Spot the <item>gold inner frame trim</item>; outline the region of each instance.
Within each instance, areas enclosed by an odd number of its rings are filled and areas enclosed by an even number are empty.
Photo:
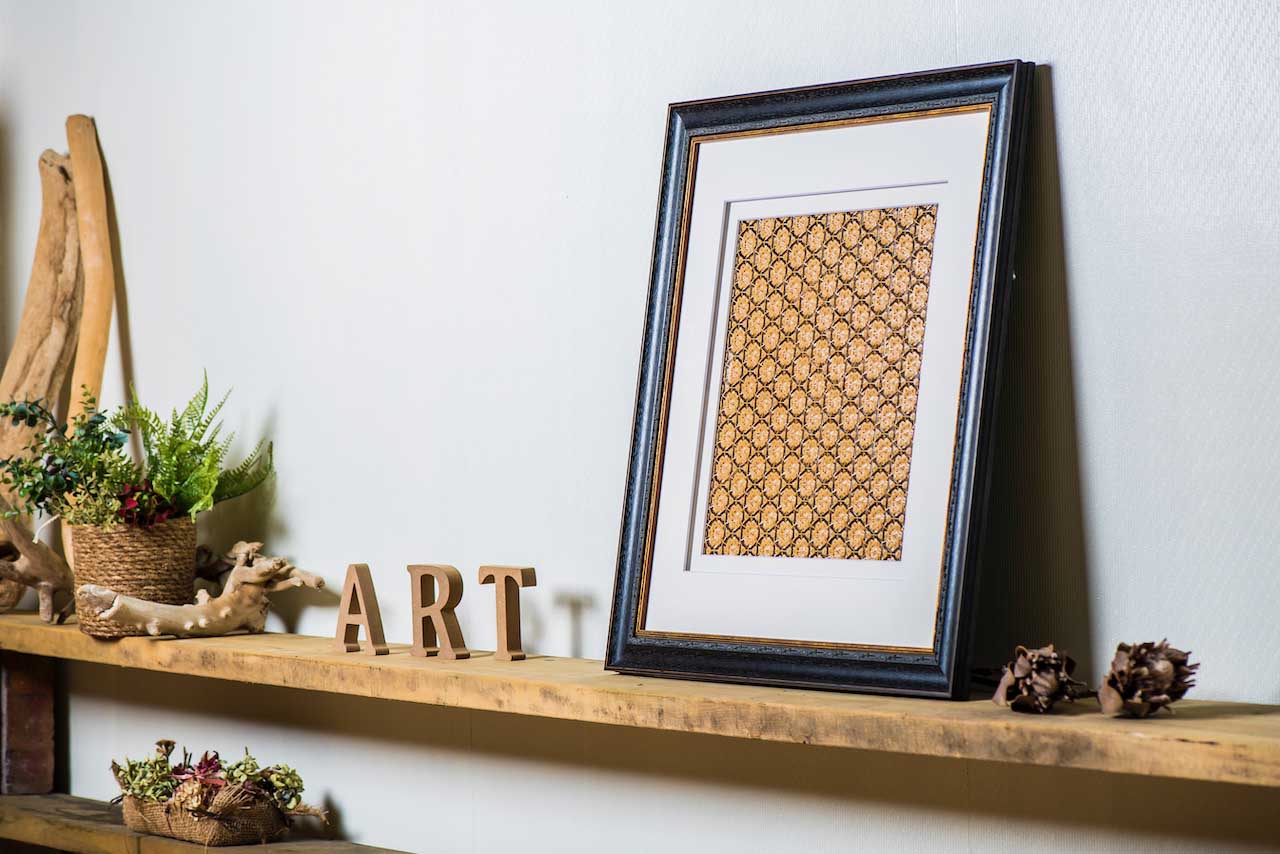
[[[910,654],[933,653],[934,648],[832,642],[685,632],[659,631],[644,628],[647,613],[659,498],[662,484],[666,437],[686,266],[692,203],[695,193],[699,148],[701,143],[766,135],[780,135],[862,125],[914,120],[942,115],[981,112],[988,114],[987,149],[990,143],[990,118],[994,104],[986,103],[808,123],[779,128],[758,129],[694,136],[690,138],[675,279],[672,289],[669,333],[667,341],[663,391],[658,418],[658,433],[654,454],[654,475],[649,502],[649,510],[634,631],[638,637],[702,640],[825,649],[862,650]],[[962,360],[962,376],[967,372],[970,356],[968,345],[973,310],[966,319],[966,351]],[[938,592],[935,601],[935,616],[942,598],[942,570],[940,566]],[[946,561],[945,539],[951,527],[951,509],[943,532],[944,544],[942,562]],[[981,208],[974,226],[974,246],[981,218]],[[983,182],[985,186],[989,164],[984,163]],[[960,417],[961,399],[957,404],[956,422]],[[956,449],[952,448],[952,471]]]

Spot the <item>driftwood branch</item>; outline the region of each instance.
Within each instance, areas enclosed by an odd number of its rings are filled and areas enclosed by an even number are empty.
[[[122,595],[98,585],[82,585],[76,592],[77,607],[83,612],[128,628],[140,629],[153,636],[170,635],[181,637],[221,635],[236,631],[262,632],[269,607],[268,593],[302,586],[320,590],[324,585],[323,578],[296,568],[284,558],[261,556],[262,543],[238,542],[219,563],[228,567],[224,586],[219,596],[211,597],[207,591],[199,591],[192,605],[168,605]],[[202,577],[209,577],[219,564],[205,559],[197,567]]]
[[[44,400],[52,406],[63,386],[76,349],[83,299],[84,277],[80,256],[77,210],[69,157],[45,150],[38,162],[42,191],[42,211],[34,258],[17,335],[0,379],[0,402],[12,399]],[[71,591],[69,570],[64,577],[65,560],[56,571],[51,566],[51,551],[44,547],[28,551],[29,535],[21,541],[11,532],[24,526],[11,521],[0,528],[0,612],[15,606],[27,586],[35,586],[41,598],[41,615],[47,620],[66,613],[52,601]],[[0,423],[0,458],[19,453],[31,440],[31,428],[6,422]],[[12,498],[7,487],[0,486],[0,498]],[[66,588],[50,587],[66,578]]]
[[[73,601],[71,594],[73,583],[72,573],[66,561],[51,548],[36,541],[23,525],[14,519],[0,518],[0,533],[8,541],[0,545],[0,578],[14,586],[22,588],[31,587],[37,594],[40,618],[46,622],[63,622],[70,612]],[[0,513],[9,510],[9,504],[0,498]]]
[[[83,411],[82,387],[97,399],[101,391],[114,304],[116,283],[110,237],[109,213],[104,171],[95,124],[91,118],[83,115],[72,115],[65,121],[70,161],[74,164],[73,179],[77,207],[76,214],[81,246],[81,262],[84,272],[84,291],[81,331],[72,374],[71,416]]]
[[[0,379],[0,401],[15,398],[43,399],[52,407],[62,387],[76,350],[83,297],[83,271],[80,258],[76,202],[72,186],[70,162],[66,156],[45,150],[39,160],[43,202],[34,258],[17,335]],[[0,456],[7,457],[24,448],[31,437],[31,428],[15,428],[7,424],[0,431]]]

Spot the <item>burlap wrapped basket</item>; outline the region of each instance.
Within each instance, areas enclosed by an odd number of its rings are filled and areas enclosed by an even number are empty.
[[[281,837],[288,829],[288,819],[275,804],[266,798],[252,795],[239,786],[229,786],[216,797],[207,811],[193,812],[169,803],[149,801],[126,795],[123,799],[123,817],[127,828],[138,832],[164,836],[211,847],[266,843]]]
[[[77,587],[86,584],[100,585],[121,594],[161,603],[177,605],[188,604],[193,600],[196,553],[196,529],[193,520],[185,516],[161,523],[150,529],[121,524],[106,530],[93,526],[75,526],[71,528],[75,583]],[[111,638],[146,634],[141,630],[128,629],[82,614],[77,618],[82,632],[96,637]]]

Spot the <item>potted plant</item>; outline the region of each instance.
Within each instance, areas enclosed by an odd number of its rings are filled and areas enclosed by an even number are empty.
[[[189,603],[193,597],[196,550],[195,517],[222,501],[242,495],[262,484],[273,472],[271,447],[262,441],[238,466],[223,467],[233,436],[222,436],[219,416],[227,397],[210,409],[207,376],[196,394],[181,411],[175,409],[167,420],[143,406],[137,399],[111,413],[100,411],[91,395],[85,394],[83,412],[65,425],[40,401],[13,401],[0,405],[0,415],[37,431],[23,453],[0,460],[3,481],[15,495],[14,515],[44,513],[46,524],[60,517],[69,527],[75,585],[94,584],[146,600],[177,605]],[[98,637],[134,636],[142,631],[107,623],[88,615],[79,616],[80,630]],[[137,434],[143,460],[135,461],[124,448],[132,432]]]
[[[112,762],[112,771],[121,790],[124,822],[133,831],[162,835],[208,846],[246,845],[269,842],[284,834],[294,816],[310,815],[324,819],[325,812],[302,803],[303,782],[298,772],[286,765],[262,767],[246,748],[243,759],[225,764],[216,752],[206,752],[196,763],[186,750],[180,763],[171,764],[174,741],[158,741],[156,753],[147,759]]]

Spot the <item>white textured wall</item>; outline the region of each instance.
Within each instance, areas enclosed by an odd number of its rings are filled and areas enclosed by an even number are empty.
[[[1114,642],[1168,636],[1203,658],[1201,697],[1280,702],[1275,522],[1280,465],[1275,449],[1280,174],[1275,167],[1280,28],[1269,4],[667,2],[544,4],[5,2],[0,12],[0,345],[12,338],[33,246],[39,199],[34,160],[43,147],[64,147],[62,121],[72,111],[96,115],[119,213],[134,380],[148,402],[177,404],[207,366],[216,385],[235,384],[231,420],[242,433],[276,438],[280,475],[273,503],[226,508],[210,535],[255,534],[336,583],[351,560],[373,565],[392,639],[407,640],[405,564],[423,562],[536,564],[542,585],[525,598],[530,646],[543,653],[603,653],[666,105],[671,101],[1014,57],[1043,62],[1006,393],[979,646],[993,660],[1017,640],[1065,642],[1096,672]],[[890,851],[1222,850],[1280,840],[1274,796],[1258,790],[619,730],[69,666],[69,784],[77,795],[110,796],[109,757],[145,751],[158,735],[295,762],[353,839],[414,851]],[[473,646],[492,645],[491,590],[470,585],[462,622]],[[305,633],[331,632],[333,599],[315,598],[288,622]],[[589,598],[578,648],[557,594]],[[107,400],[120,397],[123,347],[115,348]]]

